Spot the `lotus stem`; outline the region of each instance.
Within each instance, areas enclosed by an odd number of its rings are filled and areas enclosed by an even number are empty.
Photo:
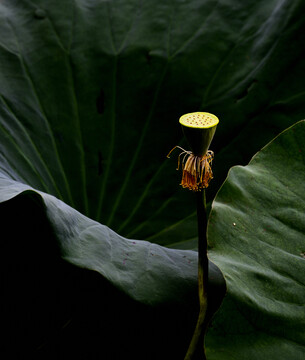
[[[206,317],[208,302],[208,268],[207,245],[207,238],[206,233],[207,225],[206,202],[205,190],[196,193],[197,218],[198,234],[198,284],[199,306],[199,313],[195,330],[187,352],[185,356],[185,360],[192,360],[197,353],[200,352],[202,360],[206,359],[204,347],[204,339],[207,326]]]

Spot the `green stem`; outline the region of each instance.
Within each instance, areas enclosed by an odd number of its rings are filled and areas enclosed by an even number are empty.
[[[205,194],[205,189],[201,192],[196,192],[197,213],[198,235],[198,281],[199,303],[200,307],[199,314],[195,330],[190,344],[184,360],[191,360],[195,359],[196,354],[201,350],[202,353],[200,359],[205,360],[206,358],[204,351],[204,338],[206,330],[206,317],[208,301],[207,303],[208,283],[208,269],[207,246],[207,236],[206,232],[207,228],[206,201]]]

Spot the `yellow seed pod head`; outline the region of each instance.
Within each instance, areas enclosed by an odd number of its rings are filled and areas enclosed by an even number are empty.
[[[195,156],[204,156],[208,150],[216,130],[217,124],[219,123],[219,119],[215,115],[205,112],[195,112],[186,114],[180,117],[179,122],[182,126],[183,131],[186,138]]]

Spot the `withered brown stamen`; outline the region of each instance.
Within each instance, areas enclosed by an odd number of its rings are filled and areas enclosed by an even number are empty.
[[[184,188],[194,191],[200,191],[203,189],[208,187],[211,180],[213,176],[211,165],[213,160],[214,155],[213,151],[209,150],[207,152],[204,156],[198,156],[194,155],[191,151],[187,151],[178,146],[175,146],[166,157],[170,157],[171,152],[177,147],[182,150],[178,157],[178,162],[177,171],[180,167],[180,163],[182,163],[182,179],[180,185]],[[182,161],[181,161],[180,157],[184,154]]]

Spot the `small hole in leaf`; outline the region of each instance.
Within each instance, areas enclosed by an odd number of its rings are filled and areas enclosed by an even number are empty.
[[[34,17],[37,19],[41,20],[46,18],[46,12],[42,9],[36,9],[34,13]]]
[[[243,92],[238,95],[235,101],[236,102],[240,101],[241,100],[247,96],[248,94],[256,84],[259,81],[255,79],[250,83],[250,84]]]
[[[150,51],[145,54],[145,55],[147,63],[150,64],[152,59],[152,56]]]
[[[99,114],[103,114],[103,113],[105,109],[105,98],[104,91],[101,89],[100,93],[97,99],[96,98],[96,103],[97,111]]]

